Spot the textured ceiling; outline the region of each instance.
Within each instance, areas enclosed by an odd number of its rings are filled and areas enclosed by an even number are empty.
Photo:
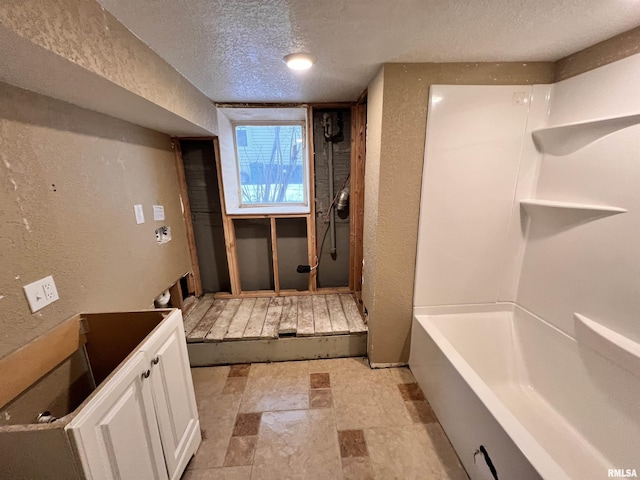
[[[384,62],[554,61],[640,24],[640,0],[265,0],[98,0],[107,10],[215,102],[314,102],[355,100]],[[282,61],[284,54],[306,51],[317,57],[317,64],[308,72],[291,72]]]

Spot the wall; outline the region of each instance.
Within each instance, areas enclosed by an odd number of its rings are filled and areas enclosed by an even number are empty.
[[[560,81],[625,58],[635,54],[640,53],[640,27],[633,29],[598,43],[592,46],[568,56],[556,62],[555,81]]]
[[[404,363],[408,360],[420,194],[425,139],[428,91],[431,84],[511,84],[520,85],[552,82],[554,75],[554,63],[508,63],[486,64],[386,64],[369,86],[369,106],[373,105],[370,91],[382,89],[382,109],[378,106],[368,113],[368,129],[381,122],[379,168],[376,156],[376,138],[367,138],[367,161],[365,187],[365,228],[363,301],[369,313],[369,356],[373,364]],[[371,262],[376,262],[373,268],[366,266]]]
[[[190,269],[190,265],[170,137],[143,128],[43,96],[0,83],[0,222],[3,226],[0,236],[0,309],[0,357],[21,346],[78,312],[124,310],[149,308],[154,298]],[[21,286],[51,274],[54,278],[60,295],[60,300],[34,314],[30,312]],[[173,240],[163,245],[156,245],[154,229],[163,224],[171,226]],[[165,205],[166,222],[154,222],[151,209],[153,204]],[[134,203],[144,205],[146,223],[136,226],[133,208]]]
[[[384,65],[368,86],[367,101],[366,144],[366,161],[364,185],[363,255],[362,286],[362,301],[368,314],[367,306],[373,309],[376,290],[378,249],[377,242],[377,203],[379,195],[380,179],[380,159],[382,138],[383,105],[384,85]],[[371,342],[372,334],[369,326],[368,345],[367,349],[370,357],[374,346]]]
[[[0,55],[4,61],[0,76],[1,81],[131,121],[141,120],[141,124],[169,133],[201,135],[218,131],[215,108],[211,101],[118,21],[94,0],[60,0],[52,3],[35,0],[7,0],[0,3]]]
[[[350,218],[346,211],[340,212],[335,208],[336,254],[334,259],[331,255],[331,244],[329,219],[323,227],[322,221],[333,199],[329,195],[328,153],[329,145],[325,140],[322,122],[324,113],[330,114],[333,122],[333,135],[337,133],[337,110],[328,110],[314,109],[313,124],[315,183],[315,193],[316,203],[315,208],[317,237],[320,242],[319,268],[317,274],[317,288],[332,287],[347,287],[349,283],[350,225]],[[340,109],[343,121],[342,136],[333,142],[333,180],[334,196],[338,194],[350,173],[351,159],[351,114],[350,109]]]
[[[590,219],[575,212],[560,211],[548,209],[533,217],[530,224],[517,301],[525,308],[548,321],[571,336],[575,336],[573,312],[577,312],[640,343],[638,286],[640,277],[640,188],[640,164],[637,153],[640,149],[640,125],[635,125],[605,136],[572,153],[564,155],[543,154],[536,192],[536,199],[613,206],[627,209],[626,213],[602,218]],[[553,86],[550,103],[549,126],[629,115],[640,115],[640,98],[637,94],[637,87],[640,82],[640,53],[622,60],[560,82]]]
[[[205,293],[227,292],[231,291],[222,216],[222,210],[213,142],[211,140],[201,141],[184,140],[180,141],[195,240],[202,287]]]

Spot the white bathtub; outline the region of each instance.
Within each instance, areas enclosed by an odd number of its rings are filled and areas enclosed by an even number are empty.
[[[499,480],[546,479],[550,480],[573,479],[585,480],[640,475],[640,378],[517,306],[505,304],[489,312],[458,313],[420,314],[420,308],[415,309],[411,345],[410,368],[431,404],[470,477],[474,480],[493,479],[482,454],[474,456],[480,445],[484,446],[495,468]]]

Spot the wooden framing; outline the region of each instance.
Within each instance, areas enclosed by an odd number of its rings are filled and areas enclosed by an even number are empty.
[[[191,264],[192,272],[192,284],[189,288],[193,287],[193,293],[197,296],[202,295],[202,285],[200,276],[200,272],[193,228],[189,198],[188,194],[180,141],[176,138],[172,138],[172,144],[174,152],[175,162],[181,199],[184,210],[184,220]]]
[[[277,247],[276,220],[275,216],[270,218],[271,236],[272,259],[274,282],[275,294],[280,293],[279,271],[278,258]]]
[[[289,296],[327,295],[334,294],[346,294],[353,293],[349,287],[336,287],[334,288],[320,288],[315,291],[303,291],[291,289],[282,289],[278,292],[272,290],[244,291],[237,295],[230,294],[226,292],[221,292],[214,294],[216,299],[239,298],[255,298],[273,296],[278,296],[282,297]]]
[[[309,107],[307,111],[307,147],[309,166],[309,192],[310,212],[307,218],[308,261],[311,268],[317,264],[316,237],[315,193],[315,154],[313,132],[313,107]],[[315,293],[317,285],[317,270],[313,268],[309,274],[308,285],[308,290]]]
[[[236,244],[235,230],[232,219],[226,213],[226,205],[224,195],[219,143],[218,137],[213,139],[214,152],[217,176],[221,206],[221,213],[222,217],[229,273],[232,295],[238,295],[241,291],[241,285],[239,273]]]
[[[364,213],[364,183],[366,124],[366,90],[360,97],[356,105],[352,102],[340,102],[309,104],[282,105],[278,104],[227,104],[223,106],[257,107],[307,106],[307,151],[309,174],[309,188],[310,212],[306,214],[237,214],[227,215],[224,194],[219,141],[217,137],[185,138],[191,140],[212,140],[213,144],[220,197],[226,251],[231,289],[231,293],[221,292],[216,294],[216,298],[301,295],[317,293],[336,293],[357,292],[361,290],[363,225]],[[316,108],[326,109],[351,108],[351,140],[350,247],[349,288],[317,289],[317,273],[315,269],[308,274],[308,291],[280,290],[276,222],[280,218],[306,218],[308,264],[312,267],[316,265],[317,259],[316,244],[317,228],[314,202],[315,196],[315,154],[313,140],[313,113]],[[254,291],[242,291],[240,277],[234,222],[238,219],[269,219],[270,223],[272,256],[274,281],[274,290]],[[193,230],[179,142],[174,138],[178,174],[185,212],[185,220],[192,264],[194,268],[192,280],[197,287],[198,295],[202,294],[202,289],[193,234]]]
[[[181,309],[182,311],[183,305],[183,296],[181,284],[181,278],[169,288],[169,290],[171,297],[171,303],[172,307]]]
[[[350,210],[350,276],[349,285],[354,292],[360,292],[362,288],[363,233],[364,215],[364,187],[366,152],[366,94],[360,103],[352,107],[352,136],[351,169]]]

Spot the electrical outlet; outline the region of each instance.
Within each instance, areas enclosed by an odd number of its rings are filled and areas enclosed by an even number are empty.
[[[24,286],[23,289],[32,313],[33,313],[58,300],[59,298],[58,292],[54,280],[52,276],[49,276]]]

